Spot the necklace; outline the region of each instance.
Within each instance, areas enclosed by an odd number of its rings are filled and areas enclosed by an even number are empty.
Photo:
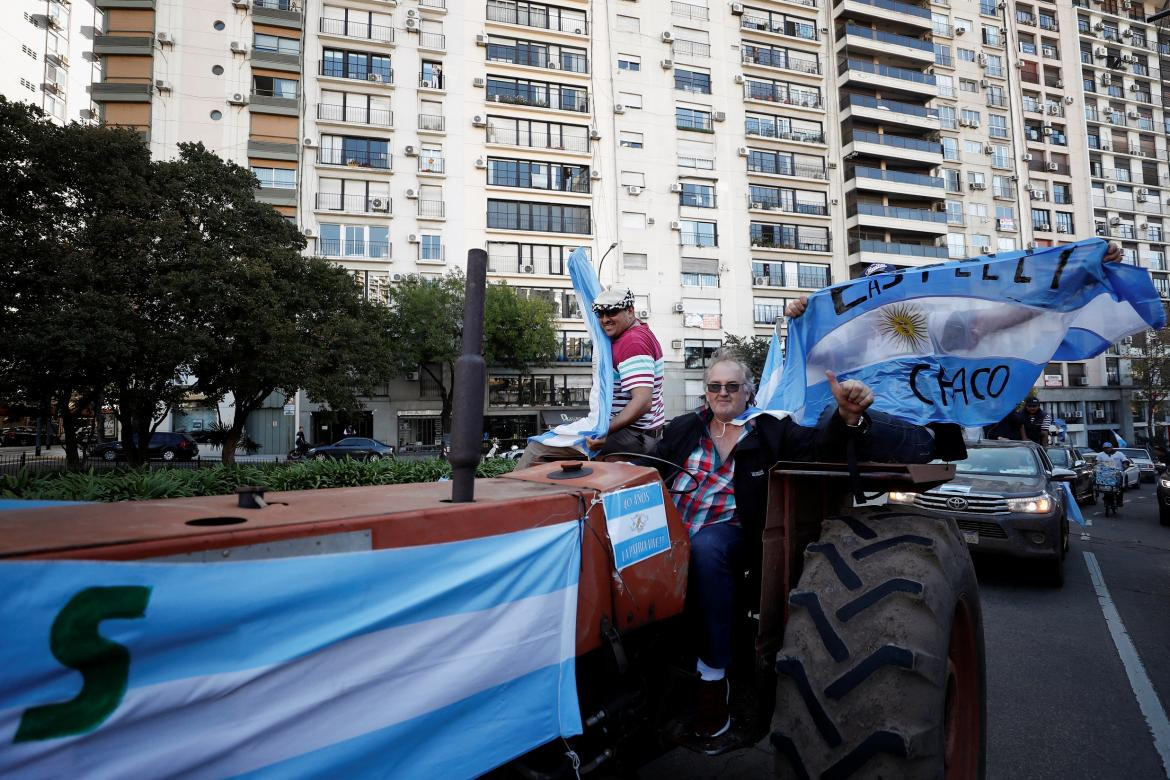
[[[726,435],[727,429],[727,423],[713,418],[712,422],[718,422],[721,424],[722,428],[721,432],[716,435],[713,432],[712,434],[714,438],[721,439]]]

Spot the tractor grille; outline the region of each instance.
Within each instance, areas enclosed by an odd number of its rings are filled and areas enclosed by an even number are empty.
[[[958,494],[922,493],[915,496],[915,505],[923,508],[951,513],[993,514],[998,513],[1006,514],[1009,510],[1005,499],[1001,496],[981,494]],[[966,502],[966,506],[962,507],[949,506],[948,501],[955,498],[962,499]]]
[[[962,519],[956,519],[957,526],[963,531],[976,531],[981,537],[1007,539],[1007,534],[1004,528],[997,524],[992,522]]]

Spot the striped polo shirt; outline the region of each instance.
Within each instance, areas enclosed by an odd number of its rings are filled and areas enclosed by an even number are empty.
[[[632,399],[632,389],[639,387],[650,387],[652,392],[651,406],[648,412],[631,424],[634,429],[656,429],[663,425],[665,420],[662,390],[664,371],[663,353],[659,342],[647,325],[640,321],[636,322],[613,341],[611,346],[614,369],[614,387],[612,414],[617,416]]]

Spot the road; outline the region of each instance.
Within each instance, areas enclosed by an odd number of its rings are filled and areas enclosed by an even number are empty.
[[[1170,777],[1170,599],[1170,528],[1158,524],[1154,486],[1147,484],[1127,493],[1126,504],[1116,517],[1105,518],[1099,507],[1085,507],[1086,526],[1083,532],[1075,526],[1063,589],[1048,588],[1024,566],[991,558],[976,559],[984,614],[988,677],[988,779],[993,780],[1162,780]],[[680,780],[757,778],[771,774],[771,749],[766,739],[754,747],[712,759],[678,749],[642,769],[640,778]]]

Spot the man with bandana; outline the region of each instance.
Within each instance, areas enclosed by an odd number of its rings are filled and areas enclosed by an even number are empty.
[[[609,338],[614,372],[611,417],[607,434],[597,439],[587,439],[586,444],[600,455],[617,452],[652,453],[660,435],[665,418],[662,394],[664,363],[661,345],[649,327],[635,316],[633,292],[628,287],[615,285],[599,293],[593,301],[593,310],[597,313],[602,327]],[[580,451],[566,447],[556,447],[530,441],[523,456],[517,465],[518,469],[549,461],[583,458]]]

